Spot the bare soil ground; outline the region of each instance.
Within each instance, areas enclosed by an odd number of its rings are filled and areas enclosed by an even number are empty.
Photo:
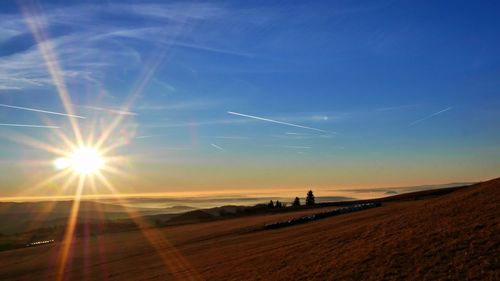
[[[500,280],[500,178],[447,193],[426,194],[422,198],[412,195],[395,200],[388,200],[380,207],[275,230],[263,230],[262,226],[267,223],[334,208],[300,210],[296,212],[253,216],[203,223],[158,228],[75,238],[63,275],[57,274],[62,243],[0,252],[0,280],[57,280],[59,276],[64,280],[340,280]]]

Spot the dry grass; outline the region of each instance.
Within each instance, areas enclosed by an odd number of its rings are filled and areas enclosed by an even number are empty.
[[[500,280],[499,266],[500,234],[500,179],[454,191],[444,196],[414,201],[390,202],[381,207],[276,230],[260,230],[265,223],[319,210],[305,210],[294,213],[254,216],[213,222],[145,230],[109,234],[95,237],[79,238],[75,242],[65,276],[66,280],[163,280],[176,279],[183,280],[194,277],[210,280],[446,280]],[[59,246],[55,245],[9,251],[0,253],[0,280],[54,280]],[[159,256],[167,257],[167,264]]]

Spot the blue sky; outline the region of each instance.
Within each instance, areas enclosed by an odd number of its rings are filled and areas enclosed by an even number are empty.
[[[0,8],[0,104],[65,113],[62,101],[41,50],[45,47],[52,49],[56,63],[77,115],[87,118],[77,120],[84,134],[89,134],[92,121],[98,120],[98,131],[119,114],[125,118],[106,142],[126,141],[126,145],[112,152],[128,158],[122,169],[136,181],[109,176],[125,192],[158,192],[225,189],[326,188],[349,186],[375,186],[481,180],[497,176],[500,165],[500,86],[500,5],[494,1],[320,1],[306,4],[302,1],[178,1],[42,1],[9,1]],[[15,196],[26,186],[54,172],[51,165],[35,165],[31,162],[51,161],[54,155],[20,143],[19,138],[32,138],[58,146],[54,131],[72,135],[67,117],[2,106],[0,110],[0,124],[55,124],[59,129],[0,126],[1,181],[0,196]],[[234,115],[228,111],[319,129],[323,132]],[[44,31],[43,41],[33,35],[30,24]],[[123,108],[132,95],[135,99],[129,108]],[[32,195],[51,194],[52,190],[42,190]]]

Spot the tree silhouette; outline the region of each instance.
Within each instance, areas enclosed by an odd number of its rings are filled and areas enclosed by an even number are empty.
[[[282,204],[278,199],[275,204],[275,208],[281,208],[284,206]]]
[[[315,198],[312,190],[309,190],[307,194],[306,200],[306,204],[307,206],[311,206],[315,205]]]
[[[274,208],[275,206],[273,201],[271,199],[267,206],[269,208]]]
[[[293,202],[292,206],[296,207],[300,206],[300,199],[297,197],[296,196]]]

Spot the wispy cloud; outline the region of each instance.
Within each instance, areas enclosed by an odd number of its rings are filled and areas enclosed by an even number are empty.
[[[177,121],[169,120],[163,124],[143,124],[142,127],[149,128],[169,128],[190,127],[204,126],[223,125],[228,125],[245,124],[250,120],[224,119],[213,119],[211,120],[189,121]]]
[[[327,131],[325,130],[320,129],[301,125],[285,122],[280,121],[262,117],[235,112],[231,111],[226,112],[229,114],[258,120],[279,124],[289,126],[296,127],[304,129],[312,130],[320,132],[327,133]]]
[[[413,108],[419,106],[419,104],[409,104],[411,105],[406,105],[394,106],[379,108],[375,109],[375,111],[387,111],[403,109],[409,108]]]
[[[190,43],[184,42],[175,41],[172,41],[168,42],[164,42],[169,45],[174,45],[187,48],[198,50],[213,52],[223,54],[238,56],[250,58],[255,57],[255,55],[250,53],[242,52],[233,50],[229,50],[220,48],[213,47]]]
[[[255,123],[263,120],[251,118],[242,118],[238,119],[234,118],[222,118],[220,119],[211,119],[189,120],[190,121],[182,120],[166,120],[165,124],[143,124],[144,127],[157,128],[168,128],[185,127],[202,126],[225,125],[233,125]],[[153,111],[184,110],[202,110],[216,107],[220,107],[223,103],[222,101],[193,100],[184,102],[161,105],[144,105],[135,107],[136,110]],[[313,122],[318,121],[318,119],[312,119],[310,113],[297,114],[281,115],[277,117],[273,116],[267,119],[280,120],[279,122],[290,123],[284,121],[294,120],[298,121]],[[331,134],[340,134],[332,131],[323,131],[327,134],[306,134],[302,133],[299,135],[289,135],[290,138],[315,138],[319,137],[324,138],[331,138]],[[227,104],[227,99],[223,101]]]
[[[135,139],[146,139],[160,137],[164,137],[168,135],[162,134],[156,134],[154,135],[144,135],[136,136]]]
[[[13,109],[17,109],[22,110],[35,112],[49,114],[63,116],[75,118],[85,119],[85,117],[77,115],[68,114],[50,111],[43,110],[39,109],[23,107],[10,105],[4,104],[0,104],[0,107],[10,108]]]
[[[215,144],[211,143],[211,146],[217,149],[217,150],[224,151],[225,151],[223,148]]]
[[[417,120],[409,124],[411,125],[408,126],[412,126],[417,124],[421,122],[431,118],[435,116],[439,115],[452,109],[452,107],[448,107],[444,109],[437,112],[431,114],[423,118]]]
[[[109,113],[121,115],[127,115],[134,116],[138,115],[138,114],[134,112],[116,109],[106,108],[99,107],[86,105],[78,105],[74,104],[74,106],[82,108],[84,108],[97,111],[103,111]]]
[[[334,122],[343,119],[339,114],[329,114],[321,113],[302,112],[298,113],[279,115],[274,115],[267,118],[293,123],[302,122],[325,123]]]
[[[163,104],[147,104],[135,106],[134,109],[140,111],[162,111],[185,110],[199,110],[211,108],[221,105],[221,101],[209,100],[204,100],[198,99],[196,100],[185,101],[179,102],[174,102]]]
[[[214,136],[216,137],[212,137],[218,139],[222,139],[239,140],[245,140],[250,139],[249,137],[235,136]]]
[[[295,146],[287,145],[289,146],[285,146],[283,147],[294,149],[312,149],[312,147],[308,146]]]
[[[43,14],[30,15],[28,19],[20,14],[2,14],[0,21],[0,42],[9,44],[17,42],[20,35],[26,37],[25,47],[12,52],[0,50],[0,91],[9,91],[43,87],[53,85],[53,81],[47,72],[46,63],[38,52],[40,44],[50,44],[57,53],[58,64],[63,66],[60,75],[68,82],[78,83],[83,80],[99,84],[109,69],[116,67],[117,63],[127,61],[128,67],[141,66],[142,54],[138,49],[137,44],[131,44],[129,39],[134,39],[142,44],[176,46],[182,49],[194,49],[200,51],[242,56],[251,56],[247,53],[227,48],[228,44],[221,43],[221,39],[214,40],[208,35],[200,36],[199,23],[210,22],[217,25],[220,19],[232,18],[233,11],[215,3],[152,3],[130,4],[121,3],[104,5],[88,4],[56,6],[44,10]],[[53,32],[42,42],[29,42],[30,34],[25,22],[43,23],[46,29]],[[117,15],[124,18],[142,18],[141,22],[131,27],[126,21],[116,21],[108,20]],[[61,26],[70,27],[62,30],[57,27]]]
[[[56,126],[37,125],[29,124],[23,124],[5,123],[0,123],[0,126],[15,127],[22,127],[35,128],[39,128],[56,129],[60,129],[60,127]]]
[[[156,136],[152,135],[142,135],[140,136],[136,136],[135,139],[146,139],[151,138]]]
[[[288,132],[284,133],[286,134],[280,135],[273,135],[273,137],[287,139],[298,139],[296,140],[303,139],[329,138],[333,138],[333,135],[327,134],[308,134],[304,133]],[[331,132],[332,134],[336,134],[337,133]]]
[[[212,139],[229,140],[247,140],[251,139],[251,138],[244,136],[199,136],[202,138]]]
[[[127,4],[121,3],[118,5],[112,5],[111,9],[118,13],[122,13],[133,14],[144,17],[149,18],[164,19],[178,21],[182,22],[189,19],[204,20],[221,17],[227,14],[227,12],[224,8],[208,3],[178,3],[162,4],[146,3],[138,5],[136,4]]]
[[[84,33],[78,33],[76,34],[61,36],[37,43],[26,50],[22,50],[12,54],[0,56],[0,84],[2,84],[1,90],[19,90],[45,87],[55,85],[47,70],[47,63],[40,54],[39,50],[43,44],[50,44],[57,52],[57,57],[56,62],[65,67],[58,73],[68,82],[80,83],[85,81],[97,84],[99,80],[99,73],[103,73],[105,68],[110,67],[112,61],[120,59],[127,59],[131,64],[134,60],[128,54],[129,51],[116,46],[115,51],[107,56],[108,62],[97,59],[103,52],[96,46],[79,42],[82,37],[89,36]]]

